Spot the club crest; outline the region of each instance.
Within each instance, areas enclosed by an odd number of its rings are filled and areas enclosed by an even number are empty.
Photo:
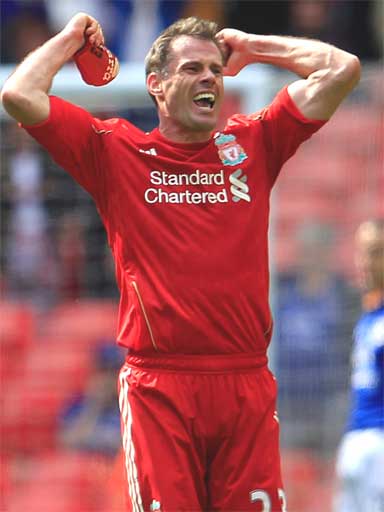
[[[236,137],[231,134],[225,135],[227,134],[218,133],[215,138],[215,144],[218,148],[218,154],[221,160],[224,165],[235,166],[243,162],[248,157],[241,145],[236,141]]]

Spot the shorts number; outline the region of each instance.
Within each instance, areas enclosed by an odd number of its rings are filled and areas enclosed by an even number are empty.
[[[255,490],[250,493],[250,499],[252,503],[258,502],[256,501],[262,502],[263,506],[262,512],[271,512],[271,501],[269,496],[267,492],[260,490]]]
[[[287,512],[287,503],[285,494],[284,490],[279,488],[278,491],[279,501],[280,499],[281,504],[282,512]]]
[[[270,497],[266,491],[260,490],[255,490],[250,493],[250,501],[253,503],[257,502],[261,502],[263,506],[262,512],[271,512],[271,501]],[[281,508],[282,512],[287,512],[286,505],[286,498],[283,489],[278,489],[278,496],[281,503]]]

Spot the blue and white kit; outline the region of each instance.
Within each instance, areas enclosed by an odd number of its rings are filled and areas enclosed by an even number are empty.
[[[342,441],[339,451],[336,468],[341,484],[341,488],[335,504],[335,512],[384,512],[384,303],[377,308],[364,313],[361,317],[356,326],[354,334],[355,342],[352,358],[352,404],[346,433]]]

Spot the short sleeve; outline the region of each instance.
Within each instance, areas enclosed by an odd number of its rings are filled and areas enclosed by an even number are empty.
[[[62,99],[54,96],[50,96],[50,113],[48,118],[41,123],[29,126],[21,125],[34,139],[46,149],[56,163],[68,172],[83,188],[89,192],[96,201],[101,207],[105,196],[104,190],[105,180],[100,163],[100,155],[102,148],[97,133],[101,131],[99,126],[102,122],[85,110]]]
[[[324,125],[326,121],[307,119],[298,109],[289,95],[287,86],[279,92],[271,104],[262,111],[259,115],[261,120],[265,145],[268,153],[268,165],[273,185],[283,165],[297,150],[300,145],[309,138]]]

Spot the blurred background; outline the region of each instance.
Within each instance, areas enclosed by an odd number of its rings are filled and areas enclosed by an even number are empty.
[[[92,96],[70,64],[70,86],[57,81],[63,96],[73,100],[83,98],[82,104],[101,117],[124,116],[146,131],[157,125],[156,112],[145,94],[142,60],[160,30],[181,16],[194,15],[217,20],[219,24],[255,33],[282,34],[319,38],[359,55],[364,65],[360,84],[340,108],[330,123],[305,144],[285,167],[272,196],[271,261],[273,276],[271,298],[276,323],[270,359],[278,378],[284,478],[290,512],[326,512],[331,510],[335,451],[342,434],[348,406],[349,361],[353,328],[361,308],[353,254],[353,234],[360,221],[384,214],[383,188],[383,56],[384,2],[380,0],[269,1],[71,0],[1,0],[1,76],[3,81],[15,63],[62,28],[73,14],[81,10],[96,16],[103,27],[108,47],[116,53],[123,65],[119,77],[88,105],[82,90]],[[115,380],[125,353],[114,345],[118,295],[114,280],[114,271],[104,231],[91,199],[16,124],[1,111],[1,180],[0,325],[1,369],[0,422],[1,484],[0,511],[56,512],[123,511],[123,470]],[[251,66],[245,87],[240,77],[231,80],[222,120],[239,109],[250,111],[263,107],[283,85],[295,77],[267,66]]]

